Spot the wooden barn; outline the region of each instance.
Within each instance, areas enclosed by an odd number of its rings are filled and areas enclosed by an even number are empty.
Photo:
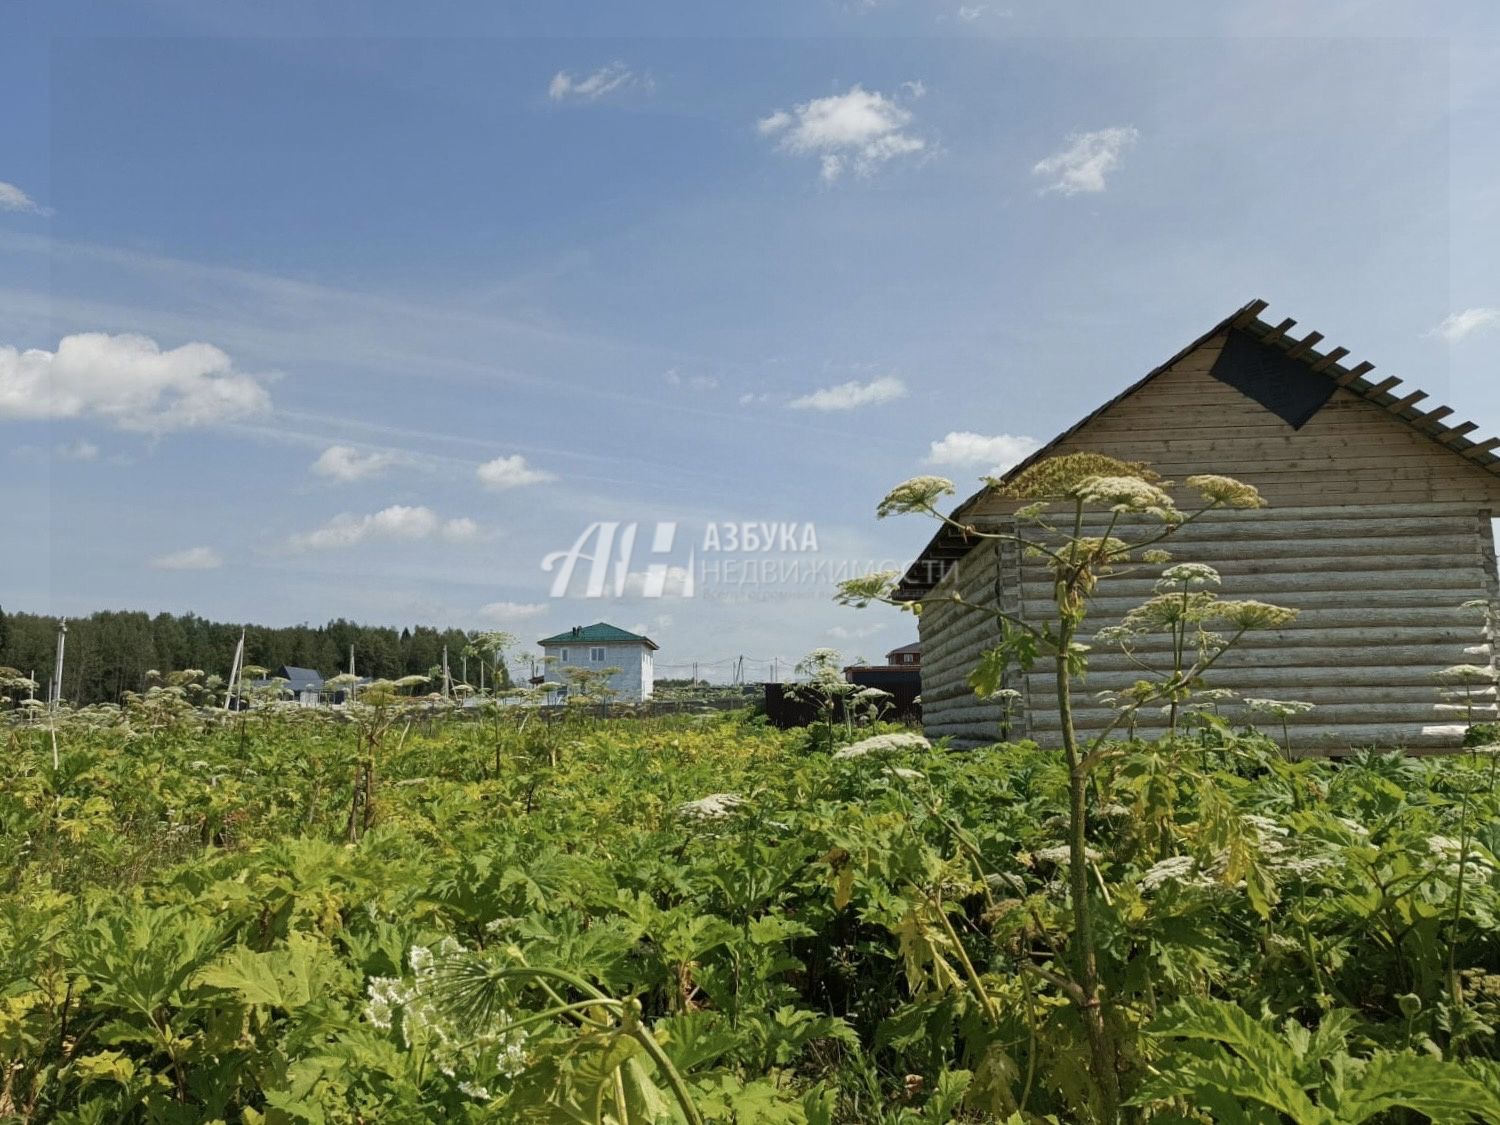
[[[1008,479],[1045,457],[1086,451],[1149,464],[1169,482],[1204,473],[1234,476],[1258,487],[1270,506],[1262,510],[1213,512],[1166,541],[1175,562],[1204,562],[1221,572],[1223,597],[1257,599],[1297,608],[1298,620],[1282,630],[1251,634],[1211,672],[1208,683],[1251,697],[1310,702],[1315,708],[1290,720],[1294,748],[1330,752],[1368,746],[1437,749],[1459,746],[1471,713],[1436,676],[1455,665],[1496,666],[1492,625],[1500,609],[1492,517],[1500,513],[1500,439],[1477,440],[1475,423],[1449,424],[1450,407],[1429,408],[1424,392],[1371,376],[1371,363],[1345,364],[1346,348],[1321,349],[1317,331],[1293,338],[1294,321],[1264,322],[1265,302],[1255,301],[1232,315],[1011,470]],[[950,736],[958,745],[993,741],[1002,734],[1056,745],[1060,729],[1049,664],[1009,683],[1020,695],[1008,704],[975,698],[966,680],[981,653],[996,642],[994,618],[942,598],[956,590],[967,600],[1040,621],[1051,612],[1050,583],[1040,561],[1020,559],[1012,543],[975,539],[945,525],[905,574],[896,596],[926,603],[920,620],[924,724],[929,737]],[[1141,676],[1123,653],[1100,644],[1074,703],[1080,736],[1101,728],[1113,715],[1095,693],[1127,687]],[[1106,579],[1085,629],[1112,624],[1151,594],[1155,569]],[[985,489],[957,507],[954,519],[990,531],[1014,528],[1017,503]],[[1496,690],[1481,683],[1472,694],[1473,721],[1496,719]],[[1242,703],[1230,702],[1220,710],[1234,721],[1253,721]],[[1280,719],[1260,724],[1280,732]]]

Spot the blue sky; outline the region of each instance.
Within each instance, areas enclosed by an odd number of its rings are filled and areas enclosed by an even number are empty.
[[[1500,21],[1489,4],[1450,4],[1442,17],[1395,3],[1264,4],[1240,13],[1198,3],[1104,4],[853,2],[634,5],[57,3],[12,0],[0,10],[0,425],[8,498],[0,605],[68,613],[128,607],[275,623],[331,618],[509,628],[528,638],[599,619],[651,631],[665,664],[796,657],[820,644],[871,656],[912,638],[909,617],[834,607],[817,581],[653,598],[553,598],[541,561],[598,521],[678,524],[677,556],[724,522],[812,525],[826,567],[909,559],[931,527],[872,518],[889,484],[931,470],[969,482],[1059,431],[1251,297],[1500,431]]]

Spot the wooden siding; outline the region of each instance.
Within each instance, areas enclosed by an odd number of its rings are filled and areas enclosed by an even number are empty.
[[[1019,736],[1025,707],[1016,707],[1017,717],[1009,729],[1002,728],[1003,709],[997,701],[977,699],[967,681],[983,652],[996,644],[997,630],[994,616],[943,599],[956,593],[964,600],[981,606],[999,605],[1008,612],[1020,613],[1020,586],[1015,545],[992,540],[975,548],[949,571],[927,601],[918,622],[922,647],[922,709],[924,730],[929,738],[950,737],[963,744],[994,741],[1007,735]],[[1016,690],[1024,690],[1023,682],[1015,682]]]
[[[1298,431],[1252,399],[1208,374],[1224,343],[1221,335],[1180,359],[1172,367],[1062,440],[1051,454],[1093,452],[1148,463],[1168,480],[1180,481],[1194,473],[1220,473],[1252,482],[1274,507],[1357,503],[1408,504],[1438,501],[1467,501],[1500,506],[1500,478],[1395,417],[1391,412],[1342,388]],[[972,510],[976,519],[1008,507],[985,498]]]
[[[1460,501],[1439,504],[1321,505],[1211,514],[1168,540],[1174,561],[1202,561],[1223,575],[1222,597],[1262,599],[1300,609],[1299,619],[1286,629],[1248,635],[1209,675],[1209,684],[1250,696],[1303,700],[1318,706],[1292,723],[1294,748],[1330,751],[1365,745],[1436,748],[1457,746],[1463,733],[1464,705],[1443,699],[1433,673],[1453,664],[1494,664],[1494,644],[1481,613],[1462,604],[1484,598],[1500,613],[1490,508]],[[942,600],[957,588],[966,600],[991,605],[997,594],[1031,621],[1050,616],[1050,585],[1040,560],[1021,562],[987,543],[970,552],[930,594],[922,618],[924,709],[928,733],[966,744],[993,741],[999,734],[1000,707],[974,698],[965,679],[982,652],[996,642],[992,617]],[[1141,673],[1124,654],[1101,646],[1092,657],[1090,675],[1075,697],[1076,719],[1081,734],[1101,729],[1113,716],[1094,693],[1129,686]],[[1049,746],[1058,743],[1058,718],[1049,669],[1040,668],[1020,682],[1026,712],[1013,729]],[[1153,592],[1151,574],[1107,578],[1090,612],[1089,631],[1111,624]],[[1474,692],[1475,721],[1493,721],[1499,712],[1494,687]],[[1151,638],[1137,647],[1147,664],[1162,668],[1164,641]],[[1221,711],[1234,722],[1250,721],[1242,704],[1228,704]],[[1147,734],[1160,731],[1165,718],[1155,712],[1139,725]]]

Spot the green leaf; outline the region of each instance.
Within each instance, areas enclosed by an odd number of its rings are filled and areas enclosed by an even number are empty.
[[[1339,1109],[1339,1122],[1356,1125],[1396,1108],[1405,1108],[1425,1115],[1437,1124],[1500,1121],[1500,1098],[1455,1063],[1426,1055],[1406,1054],[1379,1054],[1368,1061],[1360,1072],[1350,1078]]]

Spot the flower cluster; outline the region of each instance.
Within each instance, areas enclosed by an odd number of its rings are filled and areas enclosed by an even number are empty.
[[[1070,489],[1070,495],[1086,504],[1108,506],[1112,511],[1149,514],[1170,523],[1180,522],[1183,518],[1171,498],[1161,487],[1134,476],[1095,476],[1083,479]]]
[[[1279,606],[1254,600],[1225,600],[1217,603],[1214,608],[1214,618],[1241,630],[1277,628],[1290,623],[1297,617],[1298,611],[1292,608]]]
[[[1038,863],[1049,864],[1059,866],[1069,862],[1071,852],[1069,845],[1059,845],[1035,850],[1030,853],[1032,860]],[[1086,860],[1097,863],[1103,858],[1101,852],[1094,848],[1085,846],[1084,852]]]
[[[861,758],[869,755],[928,750],[932,746],[925,737],[913,733],[897,732],[869,737],[842,748],[835,752],[832,756],[835,760],[845,760]]]
[[[1252,509],[1264,507],[1265,501],[1253,486],[1229,477],[1209,474],[1191,476],[1186,479],[1186,484],[1198,491],[1205,501],[1231,508]]]
[[[1162,592],[1182,588],[1199,588],[1211,585],[1221,585],[1220,573],[1213,567],[1206,564],[1186,562],[1174,565],[1165,570],[1156,584],[1157,591]]]
[[[706,821],[726,819],[747,803],[744,797],[732,792],[719,792],[679,805],[676,810],[679,815],[694,820]]]
[[[1198,872],[1196,859],[1189,855],[1176,855],[1158,862],[1144,872],[1139,881],[1140,890],[1144,893],[1151,893],[1170,883],[1188,886],[1207,886],[1212,882]]]
[[[954,494],[955,488],[951,480],[938,476],[924,475],[908,479],[895,487],[882,499],[876,510],[877,518],[885,518],[892,515],[914,512],[933,511],[937,503],[942,497]]]
[[[478,1028],[454,1016],[445,1002],[441,985],[443,972],[470,956],[453,938],[447,938],[435,949],[414,945],[407,954],[412,976],[410,983],[393,977],[372,977],[367,986],[366,1017],[374,1027],[387,1031],[399,1024],[403,1044],[409,1050],[424,1049],[441,1072],[456,1081],[465,1095],[488,1101],[492,1092],[477,1079],[517,1076],[526,1066],[525,1031],[510,1029],[511,1018],[502,1011]]]
[[[893,569],[871,573],[842,581],[837,586],[836,603],[864,609],[872,602],[885,602],[889,600],[901,575]]]

